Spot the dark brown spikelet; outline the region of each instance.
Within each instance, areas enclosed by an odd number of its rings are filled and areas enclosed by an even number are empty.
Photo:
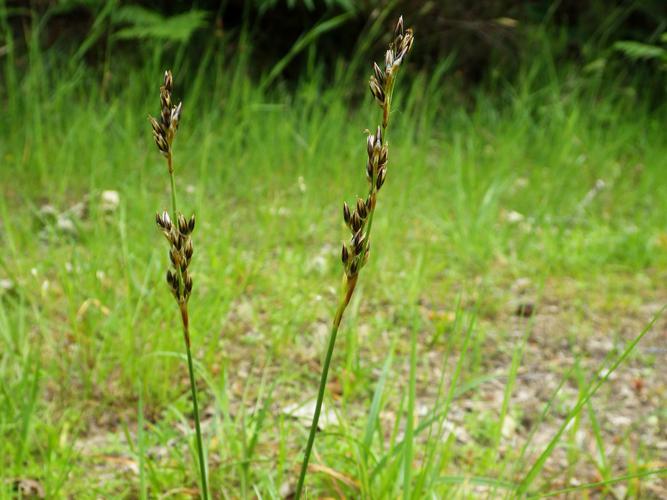
[[[166,210],[161,213],[157,213],[155,218],[157,226],[161,229],[170,244],[169,257],[172,268],[167,273],[167,282],[173,294],[179,302],[187,301],[192,289],[192,279],[189,274],[189,267],[194,251],[191,235],[195,227],[195,217],[194,213],[188,220],[182,213],[173,213],[174,221]],[[176,134],[182,111],[182,103],[172,104],[173,78],[171,71],[165,71],[163,85],[160,86],[160,115],[159,120],[149,116],[153,134],[158,149],[167,159],[169,173],[173,176],[172,157],[172,143]]]
[[[389,122],[391,103],[396,76],[407,55],[411,49],[414,41],[413,30],[404,28],[404,20],[400,16],[393,30],[393,38],[384,55],[384,64],[372,63],[373,71],[369,79],[369,88],[374,99],[382,109],[382,120],[373,133],[367,130],[366,147],[367,157],[365,172],[369,187],[368,195],[364,198],[358,198],[353,213],[345,202],[343,208],[343,217],[352,234],[349,244],[343,245],[341,257],[348,280],[354,278],[369,259],[370,231],[378,193],[386,181],[388,161],[388,146],[385,142],[384,136]]]
[[[180,119],[182,104],[172,105],[173,76],[170,71],[166,71],[164,77],[164,82],[160,89],[160,119],[158,120],[149,116],[155,142],[158,149],[165,157],[171,158],[171,151],[172,143],[176,133]]]

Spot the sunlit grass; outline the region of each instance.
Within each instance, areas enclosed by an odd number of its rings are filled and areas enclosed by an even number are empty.
[[[592,488],[615,484],[615,476],[628,476],[629,491],[639,495],[662,461],[650,442],[621,435],[621,443],[605,442],[605,408],[614,408],[615,392],[605,391],[586,402],[586,383],[604,360],[585,351],[586,339],[609,338],[614,360],[649,322],[662,302],[667,260],[667,181],[664,109],[652,110],[623,92],[599,95],[530,80],[504,100],[481,92],[467,108],[437,69],[407,80],[392,115],[392,168],[375,221],[374,254],[342,326],[325,405],[339,420],[317,438],[309,484],[317,494],[395,498],[403,492],[404,455],[412,456],[413,495],[510,495],[524,484],[531,493],[572,488],[552,468],[532,480],[531,468],[545,446],[520,451],[527,437],[507,438],[501,422],[527,417],[556,431],[572,407],[585,404],[577,424],[610,456],[601,462],[588,452],[567,452],[569,474]],[[181,339],[171,333],[176,320],[163,283],[163,253],[155,248],[155,199],[169,199],[163,166],[146,131],[146,115],[156,107],[152,83],[167,65],[156,53],[141,70],[125,68],[121,59],[110,61],[114,77],[103,87],[97,75],[80,67],[52,73],[53,54],[32,53],[30,70],[3,94],[0,151],[0,277],[14,283],[0,298],[0,493],[8,497],[18,478],[35,478],[50,497],[82,495],[92,489],[100,497],[187,492],[197,487],[195,461],[184,430],[190,427],[190,401],[182,368]],[[191,303],[197,364],[212,491],[234,498],[242,491],[276,498],[294,486],[308,425],[283,413],[286,407],[311,401],[339,279],[339,245],[347,235],[340,222],[340,200],[364,191],[364,129],[374,108],[347,95],[345,75],[305,75],[294,89],[260,91],[248,76],[244,61],[229,62],[212,55],[205,68],[175,68],[175,75],[193,75],[178,84],[190,113],[183,119],[176,156],[186,213],[198,213],[197,264],[193,267],[199,298]],[[545,336],[562,342],[563,365],[548,365],[568,391],[551,392],[533,409],[512,396],[527,382],[521,366],[536,362],[527,345]],[[69,235],[42,214],[44,204],[70,219],[75,229]],[[515,300],[534,300],[538,318],[514,319]],[[103,190],[117,190],[120,202],[109,217],[99,200]],[[414,413],[414,443],[403,443],[407,413]],[[657,355],[645,349],[636,360],[651,370]],[[577,474],[578,463],[599,471],[602,481]],[[570,450],[577,444],[574,431],[555,443]],[[520,278],[529,281],[530,297],[524,298],[515,288]],[[81,217],[67,210],[82,200],[87,208]],[[651,414],[664,419],[664,398]],[[501,397],[486,402],[489,383]],[[414,369],[414,398],[410,397],[410,364]],[[464,412],[466,402],[486,412]],[[540,319],[545,310],[557,326]]]

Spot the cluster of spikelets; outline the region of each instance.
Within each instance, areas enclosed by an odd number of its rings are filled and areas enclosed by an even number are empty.
[[[394,81],[397,73],[405,57],[412,47],[414,41],[414,37],[412,29],[404,29],[403,19],[401,15],[394,30],[394,38],[385,55],[385,67],[383,71],[377,63],[374,63],[374,74],[370,79],[370,90],[376,100],[383,110],[383,121],[382,126],[385,130],[388,124],[390,107]]]
[[[353,213],[346,201],[343,206],[344,221],[353,234],[349,244],[343,244],[342,251],[342,260],[348,280],[356,277],[359,271],[366,263],[368,259],[370,248],[369,238],[366,229],[370,214],[374,210],[377,193],[382,186],[386,175],[387,155],[388,151],[387,146],[383,144],[381,128],[379,126],[375,134],[369,134],[367,144],[368,160],[366,168],[366,173],[369,184],[369,193],[366,199],[358,198]]]
[[[149,117],[153,130],[153,134],[157,147],[164,156],[170,159],[171,155],[171,146],[177,130],[179,122],[182,106],[181,102],[177,105],[172,105],[171,97],[173,84],[173,79],[170,71],[165,71],[164,84],[160,87],[161,113],[159,121],[152,117]],[[170,161],[170,174],[172,167]]]
[[[176,221],[172,221],[168,211],[164,211],[156,215],[156,223],[163,233],[170,245],[169,257],[173,268],[167,271],[166,279],[169,287],[176,300],[180,302],[187,302],[192,290],[193,282],[188,272],[188,268],[193,254],[193,246],[191,236],[195,226],[195,215],[191,216],[189,220],[180,212]],[[172,144],[177,131],[182,107],[181,101],[178,105],[172,105],[172,91],[173,79],[170,71],[166,71],[164,77],[164,83],[160,88],[161,112],[159,120],[149,117],[153,130],[153,135],[158,149],[166,158],[170,175],[173,175],[172,150]]]
[[[413,33],[411,29],[404,29],[402,16],[397,23],[394,33],[394,38],[386,52],[384,70],[374,62],[374,73],[371,77],[369,83],[371,92],[383,110],[383,119],[382,126],[378,126],[375,133],[369,133],[367,141],[367,148],[368,160],[366,166],[366,175],[369,185],[369,192],[365,200],[360,198],[356,201],[356,208],[352,212],[346,202],[343,207],[344,220],[352,234],[350,244],[343,244],[341,256],[346,275],[349,281],[354,280],[368,259],[370,247],[369,237],[370,227],[378,193],[385,181],[387,170],[388,147],[383,142],[383,131],[387,128],[391,103],[391,98],[395,77],[405,57],[413,45]]]
[[[166,210],[161,214],[156,214],[156,222],[170,244],[170,248],[169,255],[173,270],[167,270],[166,279],[172,293],[179,302],[188,300],[192,290],[193,282],[191,277],[188,272],[188,267],[192,258],[193,252],[193,248],[191,236],[195,226],[195,217],[193,214],[188,221],[181,213],[174,224]]]

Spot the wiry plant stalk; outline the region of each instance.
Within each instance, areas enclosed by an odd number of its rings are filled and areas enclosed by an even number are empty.
[[[386,179],[388,155],[388,148],[386,142],[386,133],[389,122],[394,85],[399,68],[413,45],[413,30],[404,28],[402,15],[396,24],[393,40],[386,51],[384,70],[376,63],[372,64],[374,72],[369,81],[371,93],[382,109],[382,121],[374,133],[368,132],[366,175],[369,186],[367,197],[357,199],[355,207],[351,210],[346,202],[343,206],[343,218],[352,235],[350,242],[342,246],[341,257],[344,268],[343,284],[341,297],[335,313],[321,376],[316,405],[294,499],[299,499],[302,494],[309,461],[317,430],[331,361],[338,331],[342,318],[356,287],[360,270],[364,267],[369,258],[371,229],[377,202],[378,193]]]
[[[186,349],[195,424],[201,486],[201,495],[203,499],[208,500],[208,485],[202,438],[195,380],[191,349],[188,308],[188,303],[193,286],[193,282],[188,270],[193,254],[193,248],[191,236],[195,226],[195,218],[194,214],[188,219],[177,211],[176,194],[172,150],[172,144],[177,131],[182,107],[182,103],[172,105],[171,96],[173,84],[171,71],[165,71],[164,84],[160,87],[161,109],[160,120],[149,117],[157,147],[166,159],[170,178],[172,209],[172,217],[166,210],[156,215],[156,221],[170,245],[169,257],[173,268],[167,271],[166,279],[172,293],[178,304],[182,322],[184,339]]]

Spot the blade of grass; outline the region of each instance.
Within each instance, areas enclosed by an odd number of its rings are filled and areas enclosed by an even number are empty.
[[[322,21],[316,25],[297,40],[285,56],[282,57],[272,68],[260,84],[260,90],[266,90],[272,82],[277,78],[292,59],[310,45],[322,35],[336,28],[352,18],[353,12],[346,12],[329,19]]]
[[[526,495],[528,488],[536,478],[547,460],[557,445],[561,436],[568,426],[571,420],[577,416],[585,405],[596,393],[603,384],[607,381],[609,377],[628,357],[641,340],[651,329],[657,320],[663,313],[667,306],[664,306],[652,319],[639,335],[636,336],[608,369],[600,369],[597,374],[596,381],[592,386],[590,390],[581,397],[576,405],[570,412],[544,450],[521,481],[517,493],[520,497]]]
[[[528,498],[531,499],[545,498],[566,495],[570,493],[608,486],[633,479],[654,476],[662,477],[663,476],[667,477],[667,468],[661,468],[659,469],[649,470],[617,477],[597,482],[589,483],[552,491],[529,496]]]

